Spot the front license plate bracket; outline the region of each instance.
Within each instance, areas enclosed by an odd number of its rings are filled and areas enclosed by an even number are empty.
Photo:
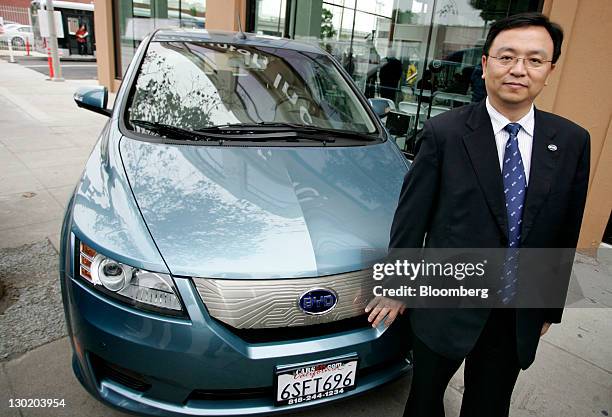
[[[356,388],[356,379],[359,359],[356,354],[355,354],[292,366],[284,366],[275,368],[274,383],[275,406],[281,406],[298,404],[339,395]]]

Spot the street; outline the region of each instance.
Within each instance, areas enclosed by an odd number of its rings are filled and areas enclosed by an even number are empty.
[[[18,57],[18,64],[10,64],[4,55],[0,61],[0,174],[0,281],[4,286],[4,296],[0,296],[0,416],[14,417],[45,416],[127,416],[98,402],[81,387],[72,373],[70,343],[66,336],[58,277],[59,232],[64,209],[107,117],[75,107],[72,95],[79,86],[96,83],[96,63],[62,62],[64,82],[48,82],[46,59]],[[600,249],[598,259],[578,256],[574,267],[580,292],[584,297],[581,303],[566,309],[563,324],[553,326],[541,341],[535,364],[520,375],[513,396],[510,415],[514,417],[600,417],[612,414],[612,249]],[[358,417],[401,416],[411,381],[405,378],[356,398],[296,414],[303,417],[350,416]],[[463,388],[463,367],[452,379],[444,397],[448,417],[458,416]],[[65,406],[55,408],[11,407],[10,399],[65,399]]]
[[[70,61],[61,61],[61,68],[63,78],[71,80],[97,80],[97,69],[96,62]],[[17,65],[36,71],[46,76],[49,76],[49,67],[46,57],[30,56],[16,56],[15,59]],[[8,62],[10,57],[2,55],[2,59]]]

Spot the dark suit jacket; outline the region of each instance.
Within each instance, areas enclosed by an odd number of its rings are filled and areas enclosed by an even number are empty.
[[[484,101],[453,110],[431,119],[425,123],[420,149],[410,170],[405,177],[398,206],[391,230],[390,248],[414,248],[422,246],[436,248],[505,248],[508,244],[507,218],[501,173],[492,125]],[[580,230],[589,179],[590,139],[587,131],[564,118],[536,109],[530,176],[523,213],[521,248],[575,248]],[[433,350],[449,358],[463,359],[473,347],[491,311],[486,309],[417,309],[409,311],[413,332]],[[517,309],[516,332],[519,361],[523,370],[533,362],[542,325],[545,321],[555,323],[560,322],[563,309]],[[560,274],[559,284],[566,290],[570,272],[568,268]],[[551,144],[557,145],[556,152],[549,149]]]

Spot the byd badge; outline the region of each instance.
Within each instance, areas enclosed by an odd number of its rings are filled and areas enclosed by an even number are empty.
[[[298,305],[303,312],[310,315],[319,315],[327,313],[335,307],[337,303],[337,295],[334,291],[327,289],[317,288],[309,290],[302,295],[299,299]]]

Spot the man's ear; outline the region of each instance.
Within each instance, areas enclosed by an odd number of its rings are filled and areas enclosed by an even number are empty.
[[[550,75],[556,67],[556,64],[551,64],[551,68],[548,74],[547,75],[546,79],[544,83],[545,86],[549,85],[548,84],[548,80],[550,76]]]
[[[487,59],[486,55],[483,54],[481,58],[482,75],[481,78],[484,79],[485,79],[486,73],[486,67]]]

